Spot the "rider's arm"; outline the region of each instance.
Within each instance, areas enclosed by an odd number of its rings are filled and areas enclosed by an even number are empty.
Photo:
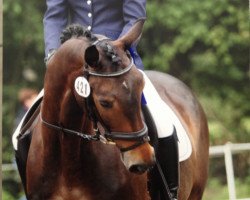
[[[137,19],[142,18],[146,18],[146,0],[124,0],[123,7],[123,17],[125,24],[125,25],[120,35],[121,36],[125,34],[130,29]]]
[[[66,26],[68,22],[68,8],[67,1],[65,0],[46,0],[47,8],[43,19],[44,29],[45,52],[46,57],[53,49],[57,49],[60,45],[60,36],[62,31]]]

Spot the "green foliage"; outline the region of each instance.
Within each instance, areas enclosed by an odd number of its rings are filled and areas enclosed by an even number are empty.
[[[147,4],[147,18],[140,46],[140,50],[143,57],[143,61],[147,69],[157,69],[171,74],[178,77],[190,86],[195,92],[199,98],[208,116],[211,135],[211,144],[223,144],[227,141],[238,142],[243,142],[250,141],[249,119],[250,113],[249,100],[250,102],[249,87],[250,80],[249,73],[249,23],[248,6],[247,2],[241,1],[222,0],[218,1],[201,1],[197,0],[183,1],[179,0],[157,1],[150,0]]]
[[[224,200],[229,199],[229,195],[227,183],[226,172],[224,161],[224,157],[212,157],[214,158],[210,158],[209,175],[209,177],[206,189],[204,195],[203,199],[205,200],[212,199]],[[250,163],[250,151],[243,151],[238,153],[237,153],[232,156],[235,180],[235,187],[237,199],[246,198],[250,197],[250,192],[249,188],[250,182],[250,167],[249,169]]]
[[[44,54],[43,45],[42,16],[42,11],[45,5],[45,2],[38,3],[40,2],[29,1],[25,3],[20,0],[5,0],[3,6],[3,15],[4,19],[3,34],[4,47],[3,72],[3,107],[2,105],[3,113],[3,162],[10,162],[13,158],[13,152],[11,142],[11,134],[13,133],[14,125],[14,119],[19,105],[17,99],[17,93],[20,88],[25,87],[32,87],[41,88],[42,84],[43,76],[45,69],[43,61]],[[35,79],[30,79],[27,75],[27,70],[33,71],[31,72],[35,74]]]
[[[5,200],[14,200],[16,199],[12,196],[13,195],[8,192],[4,190],[3,189],[2,195],[2,199]]]
[[[15,86],[9,87],[5,86],[5,90],[3,90],[4,101],[3,104],[2,108],[3,118],[3,138],[4,138],[2,142],[2,151],[4,152],[2,156],[3,163],[8,163],[12,161],[13,157],[13,150],[10,139],[11,139],[11,134],[13,133],[14,129],[14,125],[13,116],[15,116],[16,110],[16,104],[15,106],[17,96],[16,93],[17,90]]]
[[[24,2],[20,0],[5,0],[3,6],[3,15],[4,19],[3,28],[3,35],[4,55],[3,79],[5,84],[11,84],[18,85],[16,84],[36,85],[41,86],[43,76],[39,77],[36,83],[30,82],[24,79],[23,73],[25,69],[33,69],[38,75],[43,74],[44,70],[44,65],[43,61],[44,53],[43,37],[42,22],[42,18],[45,2],[41,1],[41,2],[30,1]]]
[[[17,111],[20,106],[17,97],[18,90],[23,87],[41,88],[42,86],[45,67],[43,60],[44,56],[43,37],[42,22],[42,18],[45,8],[45,1],[32,1],[28,0],[24,1],[20,0],[6,0],[3,4],[3,43],[4,47],[3,58],[3,96],[2,115],[3,120],[2,125],[3,125],[2,154],[3,163],[13,163],[14,155],[11,139],[15,126],[14,121]],[[17,199],[20,191],[20,178],[17,179],[17,176],[10,173],[3,172],[3,194],[2,198],[6,200]]]
[[[3,200],[19,199],[19,197],[23,195],[23,192],[22,187],[20,183],[20,177],[17,171],[7,171],[9,172],[5,172],[3,178],[4,182],[3,180]]]
[[[222,183],[216,178],[211,178],[208,183],[203,198],[203,200],[208,200],[212,199],[225,200],[229,199],[228,190],[228,188],[226,184]],[[242,181],[238,179],[235,180],[236,194],[237,198],[240,199],[248,198],[250,196],[249,185],[250,184],[249,180],[243,181]]]
[[[218,179],[211,179],[208,183],[204,195],[203,200],[217,199],[224,200],[229,199],[228,196],[228,192],[227,187],[226,185],[221,183]]]

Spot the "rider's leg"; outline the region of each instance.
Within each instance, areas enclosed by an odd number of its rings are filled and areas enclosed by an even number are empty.
[[[166,178],[169,189],[172,196],[172,198],[177,199],[178,188],[179,184],[179,162],[178,145],[178,141],[177,136],[175,130],[174,133],[170,136],[163,138],[159,138],[158,148],[158,152],[159,156],[158,160],[161,166],[163,173]]]
[[[166,104],[161,98],[151,82],[144,72],[142,72],[145,82],[143,93],[146,100],[146,104],[154,120],[156,127],[159,140],[158,143],[158,149],[156,154],[161,155],[156,159],[158,159],[167,182],[172,196],[173,198],[177,199],[177,195],[179,183],[179,165],[178,144],[177,137],[174,126],[173,126],[171,117],[167,117],[170,116],[165,114],[170,112],[170,108]]]

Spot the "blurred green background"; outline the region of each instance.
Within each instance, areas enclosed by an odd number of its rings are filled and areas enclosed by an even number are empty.
[[[222,145],[229,141],[233,143],[243,143],[250,142],[250,81],[249,48],[250,41],[249,32],[249,1],[229,0],[147,0],[147,20],[144,27],[144,31],[138,48],[146,69],[153,69],[168,73],[184,81],[197,95],[206,113],[209,123],[211,145]],[[3,105],[3,122],[2,155],[3,163],[13,163],[13,150],[11,142],[11,137],[15,124],[15,118],[20,107],[17,94],[20,89],[27,87],[39,90],[43,87],[43,79],[45,72],[42,18],[46,8],[45,1],[21,0],[4,0],[3,5]],[[210,164],[209,179],[204,198],[217,200],[228,199],[224,162],[223,157],[219,158],[210,158]],[[250,198],[250,151],[234,155],[234,165],[238,198]],[[18,174],[14,171],[3,171],[3,200],[19,199],[22,195],[22,188]]]

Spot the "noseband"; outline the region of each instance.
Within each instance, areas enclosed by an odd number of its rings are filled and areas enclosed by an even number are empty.
[[[93,101],[92,92],[86,99],[86,104],[90,119],[93,121],[95,134],[93,135],[80,132],[65,128],[62,126],[51,124],[43,119],[41,116],[42,123],[48,127],[66,133],[76,136],[89,141],[100,141],[106,144],[116,144],[115,140],[127,141],[136,142],[132,145],[127,147],[119,147],[120,151],[123,152],[131,150],[145,143],[150,141],[148,134],[148,129],[145,123],[143,123],[143,127],[140,131],[125,133],[127,132],[118,132],[110,131],[101,119],[96,107]],[[89,76],[106,77],[115,77],[120,76],[130,71],[134,63],[132,58],[128,52],[130,60],[130,64],[125,68],[115,72],[95,72],[90,70],[84,67],[87,81],[89,78]],[[105,131],[104,135],[101,134],[98,128],[98,122],[101,124]]]
[[[120,151],[123,152],[131,150],[141,145],[146,142],[150,141],[150,139],[148,135],[148,129],[145,123],[142,129],[136,132],[125,133],[123,132],[105,132],[105,138],[110,141],[118,140],[135,141],[136,141],[136,143],[128,147],[124,148],[120,148]]]

